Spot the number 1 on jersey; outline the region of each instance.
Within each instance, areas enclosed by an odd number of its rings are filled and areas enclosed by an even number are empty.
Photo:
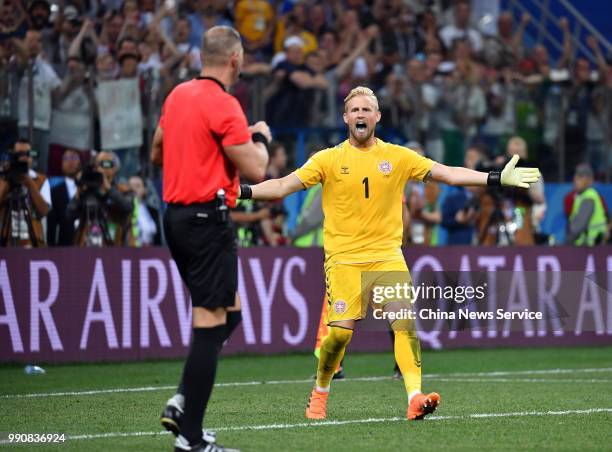
[[[369,184],[368,177],[365,177],[362,182],[363,185],[364,183],[365,194],[365,198],[369,198]]]

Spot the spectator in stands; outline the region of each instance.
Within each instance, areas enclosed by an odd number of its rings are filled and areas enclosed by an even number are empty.
[[[441,224],[448,232],[447,245],[470,245],[474,242],[475,226],[478,216],[479,205],[480,187],[452,187],[445,198],[442,208],[442,220]],[[483,148],[476,146],[472,146],[465,151],[464,166],[471,169],[476,169],[480,161],[484,161],[486,158]]]
[[[42,31],[50,28],[51,24],[49,19],[51,11],[50,6],[47,0],[35,0],[30,2],[28,8],[28,12],[31,25],[32,28],[39,31]],[[14,2],[20,6],[21,6],[21,2]],[[10,4],[12,2],[4,2]]]
[[[605,209],[600,196],[593,187],[593,169],[587,164],[581,164],[576,167],[574,178],[574,189],[576,193],[570,213],[566,243],[581,246],[592,246],[605,243],[607,241],[608,225],[608,220]]]
[[[322,189],[320,184],[309,189],[302,204],[298,218],[296,227],[292,234],[292,245],[298,247],[323,247],[323,224],[322,201]]]
[[[540,232],[540,225],[544,218],[546,211],[546,201],[544,189],[544,181],[541,177],[536,183],[531,184],[529,189],[522,189],[504,190],[504,196],[507,207],[507,211],[509,216],[508,221],[514,221],[517,226],[514,239],[514,243],[518,245],[534,245],[536,238],[536,234]],[[527,144],[525,140],[517,135],[508,140],[505,156],[499,156],[496,160],[498,166],[502,166],[511,158],[515,155],[520,157],[519,165],[526,165],[529,160]]]
[[[524,51],[523,44],[523,38],[525,29],[531,19],[528,13],[523,14],[515,32],[514,29],[514,18],[512,13],[508,11],[504,11],[498,16],[497,27],[498,33],[494,35],[490,35],[486,37],[484,42],[483,57],[489,66],[497,68],[501,66],[513,66],[517,64],[523,56]]]
[[[237,226],[237,230],[238,246],[245,247],[257,246],[261,244],[261,221],[270,217],[270,208],[263,207],[261,203],[251,199],[239,199],[234,209],[230,212],[230,216]]]
[[[384,29],[382,36],[383,46],[389,46],[397,49],[398,55],[401,61],[405,61],[412,58],[418,53],[422,52],[425,46],[425,42],[422,35],[419,34],[416,25],[416,18],[409,6],[404,4],[388,19],[389,27]]]
[[[12,60],[12,43],[10,40],[0,41],[0,156],[4,155],[12,145],[18,136],[18,130],[17,126],[18,120],[18,91],[19,81],[17,72]]]
[[[299,38],[303,41],[302,50],[305,56],[317,49],[318,45],[316,37],[306,28],[307,18],[306,5],[302,3],[296,3],[288,14],[280,19],[277,25],[276,33],[274,39],[274,51],[278,52],[287,47],[285,43],[287,39],[294,36]]]
[[[136,175],[129,178],[128,185],[133,195],[134,205],[130,223],[130,230],[128,234],[128,245],[136,247],[141,247],[152,246],[161,244],[160,234],[159,211],[147,203],[147,190],[144,181],[141,177]]]
[[[261,52],[261,56],[272,54],[272,40],[275,27],[275,13],[271,2],[264,0],[240,0],[235,3],[234,11],[235,25],[242,37],[245,51],[256,54]]]
[[[93,120],[95,116],[94,105],[95,105],[93,87],[85,66],[79,57],[71,56],[67,63],[67,71],[53,103],[50,137],[50,142],[48,174],[55,176],[63,173],[63,166],[62,154],[67,147],[76,150],[85,151],[93,147]]]
[[[341,14],[336,13],[337,15],[337,28],[340,41],[339,46],[342,51],[342,55],[348,55],[358,44],[358,40],[362,35],[363,29],[359,19],[359,13],[354,9],[349,9],[349,10],[341,12]]]
[[[15,41],[17,49],[16,59],[21,78],[19,92],[19,136],[30,137],[30,126],[32,131],[31,142],[38,155],[33,168],[42,173],[46,173],[48,160],[49,135],[52,105],[52,97],[57,95],[61,81],[52,67],[45,59],[42,51],[41,32],[36,30],[28,30],[24,41]],[[31,76],[31,85],[29,81]]]
[[[467,39],[474,52],[479,53],[482,49],[483,45],[482,41],[482,37],[479,31],[470,26],[470,16],[471,12],[469,0],[456,0],[454,7],[454,23],[443,27],[440,31],[440,36],[446,48],[450,49],[456,39]]]
[[[298,216],[296,226],[291,236],[293,246],[300,247],[323,247],[323,221],[322,198],[322,185],[318,184],[308,190],[300,208],[300,212]],[[310,157],[316,152],[312,152],[309,156]]]
[[[568,102],[565,114],[565,134],[566,176],[569,176],[578,163],[585,160],[586,156],[587,136],[587,123],[590,110],[591,99],[594,86],[590,79],[590,72],[591,70],[589,61],[584,58],[577,58],[575,62],[571,84],[567,98]]]
[[[478,126],[485,116],[487,107],[484,92],[479,84],[480,78],[479,66],[469,58],[469,47],[466,41],[455,41],[454,48],[457,59],[454,64],[449,64],[444,76],[442,87],[442,104],[439,112],[445,149],[445,160],[447,164],[457,165],[462,162],[464,145],[471,142],[477,134]]]
[[[394,129],[398,131],[401,130],[406,135],[407,128],[409,121],[409,116],[412,106],[407,94],[406,83],[406,79],[392,71],[387,75],[385,85],[378,91],[379,106],[382,116],[380,123],[381,126]],[[411,137],[416,135],[407,135]]]
[[[588,46],[592,49],[596,59],[598,71],[599,82],[594,88],[591,94],[589,115],[587,119],[587,128],[586,135],[587,141],[586,154],[589,162],[599,178],[603,179],[609,176],[609,172],[612,166],[612,62],[607,62],[596,39],[591,35],[587,40]]]
[[[297,35],[286,39],[285,46],[286,59],[277,65],[273,70],[273,82],[267,95],[271,97],[268,103],[266,116],[271,124],[278,126],[306,126],[308,120],[302,112],[310,110],[311,102],[311,89],[327,89],[327,81],[322,74],[316,74],[304,64],[304,42]],[[296,108],[299,104],[300,108]]]
[[[194,7],[195,11],[188,16],[191,23],[191,34],[189,39],[189,43],[194,46],[199,46],[205,31],[214,26],[226,25],[227,26],[232,26],[231,21],[224,17],[224,11],[220,10],[217,5],[219,3],[214,0],[196,0],[194,3]]]
[[[134,48],[136,43],[130,38],[125,38],[119,45],[119,79],[138,79],[138,86],[142,88],[141,80],[138,73],[138,68],[140,57],[138,50]],[[115,150],[115,154],[119,157],[121,164],[117,166],[116,174],[121,182],[126,183],[129,178],[139,172],[141,166],[140,151],[140,147],[128,147]]]
[[[0,42],[14,38],[23,39],[28,29],[28,16],[20,1],[4,1],[0,7]]]
[[[13,145],[10,158],[4,168],[4,174],[0,179],[0,218],[3,222],[0,228],[2,235],[0,239],[0,246],[14,246],[27,248],[44,246],[46,235],[46,217],[52,205],[49,183],[45,175],[32,169],[33,164],[32,145],[26,138],[21,138]]]
[[[190,73],[200,73],[202,66],[200,56],[200,46],[191,44],[189,41],[189,37],[191,33],[191,23],[187,16],[181,16],[176,19],[174,30],[174,42],[183,59],[180,66],[183,67]]]
[[[438,182],[430,181],[426,184],[411,181],[407,183],[404,191],[409,212],[410,224],[410,236],[413,244],[438,245],[438,227],[442,220],[441,212],[438,200],[440,192],[440,188]],[[421,144],[413,141],[407,143],[406,147],[424,156],[425,152]]]
[[[286,228],[285,223],[286,213],[282,199],[276,201],[272,201],[265,204],[270,213],[269,217],[261,220],[262,239],[264,244],[270,246],[280,246],[288,244],[288,238],[286,235]],[[266,173],[266,179],[274,179],[285,176],[287,169],[287,153],[284,144],[278,141],[272,141],[269,147],[269,161]]]
[[[409,113],[410,117],[406,125],[406,136],[410,137],[420,142],[425,142],[429,118],[429,105],[426,100],[428,87],[426,77],[425,64],[421,59],[415,58],[408,60],[405,66],[407,75],[406,86],[406,94],[409,104]],[[433,156],[432,152],[428,149],[429,153]]]
[[[64,76],[69,55],[69,51],[71,44],[79,32],[82,25],[77,8],[71,4],[64,7],[63,11],[56,20],[58,23],[51,32],[44,35],[43,47],[46,58],[60,78]]]
[[[81,153],[77,150],[68,148],[64,152],[62,158],[62,168],[63,178],[62,182],[54,186],[51,190],[52,209],[50,211],[47,220],[47,242],[49,246],[70,246],[74,244],[75,232],[74,221],[68,219],[66,212],[67,207],[69,203],[74,197],[77,191],[76,179],[81,170]]]
[[[375,38],[378,36],[379,30],[376,25],[372,25],[365,30],[360,39],[357,46],[344,56],[338,44],[338,38],[336,33],[331,31],[325,32],[321,40],[321,45],[318,51],[324,61],[325,71],[324,76],[327,82],[327,86],[325,98],[326,102],[325,108],[325,115],[320,124],[329,127],[336,127],[343,122],[340,113],[342,109],[338,107],[338,101],[340,85],[343,80],[351,75],[355,70],[355,66],[368,66],[365,61],[368,56],[368,48]]]
[[[486,75],[486,87],[487,115],[481,130],[482,138],[485,142],[493,155],[498,155],[503,152],[503,141],[514,134],[516,130],[516,111],[517,83],[514,72],[510,66],[504,66],[498,71],[494,69],[487,70]]]
[[[343,13],[348,15],[349,12],[354,12],[355,16],[359,23],[361,28],[365,28],[373,24],[375,20],[373,13],[368,2],[364,0],[348,0],[345,2],[334,2],[335,14],[337,18],[342,18]],[[347,8],[347,10],[343,10],[343,6]]]
[[[328,12],[324,3],[316,3],[310,8],[309,25],[308,30],[312,32],[318,42],[325,32],[329,31],[331,28],[328,22],[328,17],[331,12]]]
[[[103,19],[103,23],[100,35],[100,45],[102,50],[109,53],[116,53],[116,46],[124,26],[124,19],[123,15],[114,9],[109,9],[106,13]]]
[[[192,65],[193,61],[193,54],[184,55],[170,38],[166,34],[160,24],[161,17],[157,14],[149,24],[143,34],[143,38],[139,45],[139,54],[141,57],[138,66],[138,73],[149,78],[154,77],[159,77],[159,73],[165,70],[170,70],[180,62],[181,58],[185,58],[185,68],[193,74],[195,73],[194,67],[201,69],[201,63],[198,65]],[[185,50],[190,52],[188,47]]]

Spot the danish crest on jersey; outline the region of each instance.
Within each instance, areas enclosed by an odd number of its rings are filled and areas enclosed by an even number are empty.
[[[340,314],[345,312],[347,308],[347,305],[345,301],[343,300],[338,300],[334,303],[333,307],[335,312]]]
[[[378,162],[378,168],[384,176],[388,176],[392,170],[392,165],[389,161],[385,160]]]
[[[349,167],[347,166],[341,166],[341,174],[346,175],[350,174],[349,173]]]

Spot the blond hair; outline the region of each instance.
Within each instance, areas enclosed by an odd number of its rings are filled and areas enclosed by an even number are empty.
[[[228,26],[216,26],[211,28],[203,35],[201,47],[201,58],[204,66],[221,66],[226,64],[233,52],[240,51],[242,47],[240,34],[233,28]]]
[[[373,91],[369,88],[361,86],[358,86],[351,90],[344,100],[344,107],[346,112],[346,107],[349,101],[353,98],[359,96],[365,96],[370,98],[374,103],[377,111],[379,109],[377,97],[375,95]]]

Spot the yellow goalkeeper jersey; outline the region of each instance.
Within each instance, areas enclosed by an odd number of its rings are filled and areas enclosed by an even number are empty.
[[[376,138],[376,144],[366,149],[355,148],[347,140],[336,146],[316,153],[300,168],[294,172],[306,189],[321,182],[323,188],[322,203],[324,218],[324,246],[326,262],[353,263],[387,260],[401,255],[402,230],[402,201],[404,184],[410,179],[423,181],[435,162],[405,147],[384,142]]]

